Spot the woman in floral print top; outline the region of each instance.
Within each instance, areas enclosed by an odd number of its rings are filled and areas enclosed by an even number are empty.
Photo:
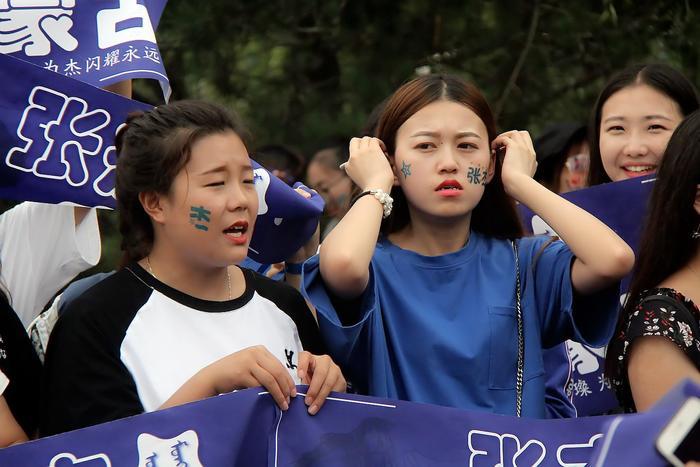
[[[616,335],[616,342],[611,343],[611,350],[615,347],[621,347],[617,354],[617,373],[622,374],[626,372],[626,366],[628,362],[628,351],[630,343],[641,336],[661,336],[673,342],[688,358],[700,370],[700,334],[697,329],[700,321],[700,309],[688,298],[684,297],[681,293],[670,288],[655,288],[643,292],[632,314],[627,318],[624,330]],[[617,396],[624,410],[628,412],[637,411],[627,378],[615,379]]]
[[[700,383],[700,312],[695,304],[700,302],[700,143],[700,110],[687,117],[675,130],[669,142],[659,168],[651,197],[647,221],[638,252],[638,261],[629,290],[629,295],[607,352],[606,374],[613,381],[620,403],[626,412],[645,411],[682,380],[688,378]],[[658,131],[654,125],[649,125],[649,132]]]

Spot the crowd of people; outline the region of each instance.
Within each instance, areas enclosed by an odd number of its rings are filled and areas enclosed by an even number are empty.
[[[95,210],[25,202],[0,216],[1,239],[0,350],[0,446],[80,428],[244,388],[264,386],[281,410],[287,410],[299,384],[310,385],[303,400],[313,416],[333,390],[534,418],[575,416],[546,357],[569,339],[596,347],[608,345],[606,373],[614,383],[622,412],[645,411],[683,378],[700,382],[700,147],[700,103],[692,82],[667,65],[637,65],[615,74],[600,93],[589,122],[556,122],[534,140],[526,130],[499,131],[488,103],[476,86],[452,75],[427,75],[407,81],[377,107],[361,136],[328,143],[309,159],[304,177],[304,158],[284,146],[270,145],[252,151],[243,125],[231,111],[203,101],[180,101],[131,115],[117,136],[116,194],[124,258],[115,273],[95,278],[82,287],[71,286],[55,302],[61,309],[45,350],[38,355],[25,329],[65,285],[99,260],[100,239]],[[327,207],[319,233],[285,265],[251,269],[246,257],[259,208],[251,157],[290,185],[301,178],[324,198]],[[656,173],[640,245],[634,249],[600,220],[558,195],[569,191]],[[558,237],[525,235],[516,204],[527,206],[557,232]],[[620,308],[621,279],[633,273],[625,305]],[[17,248],[28,237],[33,249]]]

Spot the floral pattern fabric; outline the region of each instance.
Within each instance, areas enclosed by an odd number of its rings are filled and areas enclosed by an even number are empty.
[[[677,345],[688,357],[696,367],[700,369],[700,336],[697,330],[700,326],[700,310],[692,301],[673,289],[667,288],[653,288],[645,291],[640,295],[638,304],[633,313],[627,317],[622,331],[611,345],[620,348],[617,358],[617,374],[620,378],[613,381],[619,401],[626,412],[635,412],[636,410],[627,378],[628,350],[630,345],[636,338],[644,336],[659,336],[667,338]]]

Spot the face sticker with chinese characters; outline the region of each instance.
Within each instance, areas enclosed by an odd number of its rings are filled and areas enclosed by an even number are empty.
[[[467,180],[470,184],[477,185],[486,185],[488,177],[488,168],[480,166],[470,166],[467,170]]]
[[[210,220],[211,211],[208,210],[202,206],[191,206],[190,211],[190,222],[196,229],[201,230],[205,232],[209,230],[208,224]]]

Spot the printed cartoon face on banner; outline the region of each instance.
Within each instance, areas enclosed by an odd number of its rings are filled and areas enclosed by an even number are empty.
[[[160,81],[166,101],[170,93],[169,85],[160,56],[154,32],[167,0],[151,0],[147,2],[134,0],[94,0],[87,2],[77,2],[73,0],[0,0],[0,53],[10,54],[52,71],[101,87],[130,78],[152,78]]]
[[[254,178],[255,186],[258,197],[258,215],[264,215],[268,212],[267,200],[266,198],[268,189],[270,185],[270,180],[271,174],[266,169],[259,167],[254,170]]]
[[[137,441],[138,446],[139,462],[138,467],[179,467],[183,466],[194,467],[203,467],[199,457],[199,440],[197,434],[194,430],[188,430],[172,438],[166,439],[162,439],[147,433],[139,435]]]

